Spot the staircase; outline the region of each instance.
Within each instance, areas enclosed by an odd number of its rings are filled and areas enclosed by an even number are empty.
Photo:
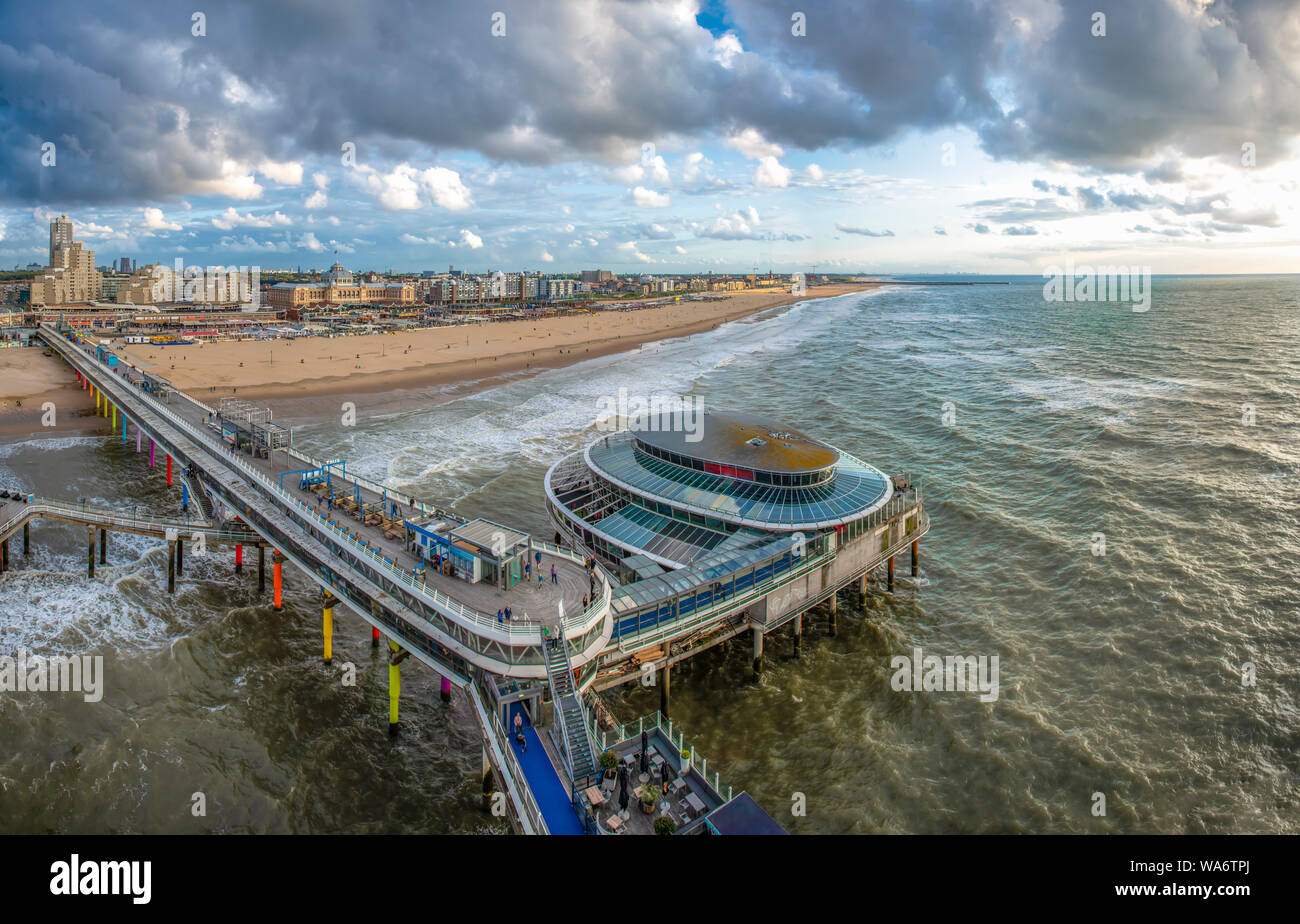
[[[183,471],[181,477],[188,487],[189,498],[191,509],[188,514],[191,519],[200,519],[206,524],[212,523],[214,519],[214,510],[212,500],[204,489],[200,479]],[[197,507],[197,513],[194,511],[193,507]]]
[[[558,634],[545,641],[545,654],[548,678],[555,710],[555,726],[561,730],[561,745],[575,789],[598,774],[598,765],[586,727],[585,710],[574,684],[572,669],[564,640]]]

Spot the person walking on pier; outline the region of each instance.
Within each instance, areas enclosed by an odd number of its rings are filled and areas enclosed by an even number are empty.
[[[506,622],[512,621],[512,611],[509,605],[506,605],[504,609],[504,614]]]
[[[558,579],[556,566],[552,563],[551,570],[551,583],[558,585]]]
[[[504,615],[502,609],[499,608],[496,615],[498,623],[502,623],[504,620]]]

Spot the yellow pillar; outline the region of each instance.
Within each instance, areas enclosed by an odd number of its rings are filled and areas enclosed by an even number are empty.
[[[326,589],[324,593],[323,616],[324,661],[327,665],[332,662],[333,611],[334,607],[332,594]]]
[[[390,736],[397,733],[399,717],[400,675],[400,663],[398,655],[401,649],[397,643],[390,640],[391,651],[389,667],[389,728]]]
[[[112,410],[111,426],[115,431],[116,427],[116,407],[117,406],[113,405]]]

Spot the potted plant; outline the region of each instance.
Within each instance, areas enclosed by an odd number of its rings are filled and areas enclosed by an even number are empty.
[[[612,779],[616,776],[617,759],[612,751],[604,751],[600,757],[600,764],[604,771],[605,778]]]
[[[675,832],[677,825],[673,818],[665,815],[658,818],[654,821],[653,830],[656,835],[671,835]]]
[[[640,789],[640,795],[641,805],[643,813],[649,815],[654,813],[656,802],[656,795],[653,788],[648,784],[643,784]]]
[[[692,753],[690,749],[684,748],[681,752],[681,775],[685,776],[687,772],[691,769],[692,763]]]

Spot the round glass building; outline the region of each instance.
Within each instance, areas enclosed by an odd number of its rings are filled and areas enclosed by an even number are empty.
[[[820,532],[842,529],[886,505],[894,491],[887,475],[853,456],[788,427],[753,415],[707,410],[688,428],[681,415],[647,415],[633,421],[627,430],[598,439],[581,452],[562,459],[548,471],[545,484],[549,512],[557,529],[629,578],[716,561],[780,540],[787,546],[792,534],[810,541]]]

